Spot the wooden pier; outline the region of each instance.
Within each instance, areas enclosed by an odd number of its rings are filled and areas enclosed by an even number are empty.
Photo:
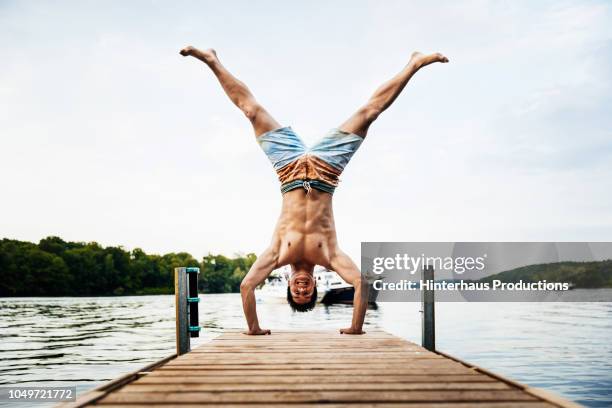
[[[266,336],[247,336],[237,332],[227,332],[179,357],[174,356],[104,385],[78,398],[77,402],[63,406],[152,407],[216,405],[226,407],[266,406],[295,407],[322,405],[329,407],[389,407],[466,408],[470,407],[527,408],[578,407],[579,405],[501,377],[442,353],[429,351],[419,346],[382,331],[372,331],[360,336],[341,335],[330,331],[285,331]]]

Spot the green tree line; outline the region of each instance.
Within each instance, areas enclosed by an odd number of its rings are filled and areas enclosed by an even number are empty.
[[[95,242],[67,242],[58,237],[48,237],[41,240],[38,244],[4,238],[0,242],[0,296],[84,296],[166,294],[174,293],[174,267],[191,266],[200,267],[201,272],[199,281],[200,291],[212,293],[238,292],[241,280],[257,258],[253,253],[232,258],[221,255],[206,255],[200,262],[186,252],[170,253],[164,255],[146,254],[142,249],[126,250],[119,246],[104,247]]]

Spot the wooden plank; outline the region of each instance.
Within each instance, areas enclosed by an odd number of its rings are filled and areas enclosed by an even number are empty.
[[[169,384],[173,383],[184,384],[220,384],[227,383],[231,384],[235,383],[250,384],[266,384],[268,383],[281,384],[313,383],[313,379],[312,375],[302,376],[280,376],[270,375],[248,376],[209,376],[187,375],[182,371],[178,372],[156,371],[148,375],[142,377],[134,382],[134,384]],[[366,376],[364,375],[336,375],[336,376],[325,374],[325,383],[363,383],[361,382],[376,383],[392,382],[395,383],[405,382],[414,383],[427,383],[436,381],[441,382],[496,382],[496,380],[488,376],[473,373],[460,375],[399,375],[395,376],[391,375]]]
[[[339,334],[339,330],[324,329],[316,330],[309,329],[307,330],[292,330],[283,329],[279,330],[274,330],[275,335],[283,335],[287,336],[294,335],[300,335],[321,336],[325,337],[331,334]],[[366,328],[367,333],[370,335],[375,335],[373,334],[396,337],[384,330],[377,328]],[[234,330],[232,331],[226,331],[222,334],[226,337],[229,337],[237,335],[241,335],[245,332],[238,330]],[[264,336],[258,336],[261,337],[266,337]],[[346,335],[347,337],[350,335]]]
[[[465,371],[469,371],[470,369],[461,365],[446,361],[441,361],[436,364],[431,363],[421,364],[417,362],[403,364],[399,363],[388,364],[380,363],[337,363],[325,364],[325,362],[306,363],[302,362],[295,362],[295,364],[288,366],[286,362],[274,362],[259,364],[261,363],[244,363],[232,361],[230,362],[225,362],[206,364],[207,363],[191,364],[187,363],[177,364],[167,364],[163,369],[176,370],[221,370],[225,369],[232,370],[287,370],[289,366],[293,370],[361,370],[376,371],[380,372],[388,370],[399,370],[406,369],[417,370],[434,369],[438,371],[445,369],[453,369]]]
[[[279,348],[277,351],[260,349],[250,349],[244,348],[240,351],[228,350],[210,350],[209,352],[201,351],[199,352],[193,351],[181,357],[187,359],[191,358],[195,359],[218,356],[229,356],[239,358],[249,358],[249,355],[263,357],[276,357],[274,356],[286,357],[286,354],[291,353],[294,355],[304,355],[310,357],[325,356],[329,357],[331,353],[334,357],[343,358],[350,358],[358,356],[362,356],[371,357],[376,356],[382,358],[402,357],[411,358],[446,359],[443,356],[431,353],[426,353],[416,350],[391,350],[380,353],[373,351],[368,352],[364,351],[360,352],[351,350],[335,353],[335,348],[312,350],[303,349]],[[338,349],[344,346],[337,346]]]
[[[287,343],[270,344],[262,345],[257,345],[250,343],[243,346],[233,344],[232,348],[220,346],[216,346],[213,348],[202,348],[201,346],[191,351],[194,355],[217,351],[230,351],[235,350],[238,352],[250,352],[258,350],[267,351],[278,351],[282,350],[295,349],[315,351],[313,345],[304,344],[296,342],[295,344]],[[401,350],[411,352],[417,352],[421,354],[439,356],[434,353],[421,349],[410,347],[400,348],[396,345],[384,345],[377,343],[361,343],[357,344],[337,343],[330,344],[326,343],[322,343],[315,348],[321,352],[338,350],[339,352],[342,348],[346,348],[348,352],[353,352],[360,349],[362,351],[374,348],[385,352],[389,352],[397,350]]]
[[[388,353],[372,351],[365,351],[353,353],[344,353],[322,352],[318,350],[312,350],[309,352],[296,352],[292,354],[295,356],[303,356],[309,359],[322,358],[347,359],[358,358],[365,359],[369,357],[379,359],[386,359],[393,360],[423,358],[443,360],[448,360],[438,355],[421,353],[417,351],[400,351],[393,353]],[[271,352],[249,353],[249,356],[244,356],[245,353],[223,352],[208,352],[210,353],[189,354],[178,358],[177,361],[190,360],[196,360],[208,358],[219,358],[223,357],[239,359],[250,358],[248,359],[256,358],[260,359],[275,358],[281,358],[286,361],[290,358],[284,353]]]
[[[215,347],[250,347],[254,348],[265,347],[286,347],[293,348],[300,347],[326,349],[337,347],[351,347],[355,348],[372,347],[376,347],[382,349],[389,347],[404,347],[413,350],[419,350],[425,353],[430,353],[430,351],[410,345],[401,344],[393,341],[382,343],[375,341],[368,341],[348,340],[327,342],[316,340],[301,341],[297,340],[289,342],[283,341],[276,342],[268,341],[270,342],[263,341],[243,342],[243,343],[231,341],[224,342],[221,340],[213,340],[215,343]],[[192,350],[192,352],[203,352],[209,349],[200,345]]]
[[[426,373],[433,375],[443,375],[448,374],[459,375],[463,374],[468,375],[474,371],[465,368],[455,369],[449,369],[443,368],[439,369],[407,368],[388,370],[382,371],[379,369],[343,369],[325,370],[307,369],[286,369],[282,370],[276,369],[267,370],[261,369],[251,369],[246,366],[240,366],[233,368],[226,368],[213,370],[209,369],[196,370],[188,367],[181,370],[161,368],[159,370],[165,375],[169,375],[170,372],[178,373],[183,376],[230,376],[228,375],[236,376],[240,375],[244,376],[255,375],[275,375],[279,376],[314,375],[322,374],[326,375],[360,375],[373,376],[396,375],[416,375]],[[288,362],[287,367],[292,367]]]
[[[283,402],[287,403],[302,402],[318,403],[330,401],[341,402],[451,402],[482,401],[530,401],[538,399],[519,390],[470,390],[450,391],[446,390],[424,391],[387,391],[383,392],[359,391],[277,391],[239,392],[182,392],[162,393],[116,392],[105,397],[97,404],[114,403],[144,403],[152,401],[176,404],[187,403],[245,403],[276,403]]]
[[[420,365],[433,365],[445,363],[453,365],[458,365],[465,366],[464,364],[451,360],[438,357],[423,356],[417,355],[398,355],[396,356],[386,355],[378,357],[374,354],[354,355],[346,355],[338,354],[337,356],[312,354],[290,353],[286,353],[286,355],[254,354],[218,354],[195,356],[177,359],[171,365],[179,365],[210,364],[218,361],[223,363],[228,362],[239,362],[251,364],[265,364],[288,363],[292,361],[304,363],[323,363],[328,362],[329,364],[360,363],[362,366],[372,364],[387,365],[412,363]]]
[[[367,338],[343,337],[336,337],[327,339],[319,338],[314,338],[276,339],[272,337],[267,337],[258,336],[254,339],[249,339],[244,336],[244,338],[233,339],[217,338],[213,340],[215,346],[247,346],[254,345],[258,346],[267,345],[289,345],[303,345],[312,347],[315,344],[320,347],[327,345],[347,344],[354,345],[369,345],[400,346],[409,347],[417,349],[419,346],[409,343],[403,342],[397,339],[379,339]],[[206,348],[210,344],[206,343],[195,348],[194,350],[201,348]],[[428,352],[426,349],[420,348],[423,351]]]
[[[359,354],[364,354],[368,348],[370,353],[382,356],[388,356],[400,353],[405,353],[414,356],[421,356],[431,358],[445,358],[442,356],[434,353],[426,352],[416,349],[404,349],[380,346],[378,345],[368,346],[366,345],[354,348],[349,348],[345,345],[338,345],[331,347],[320,347],[314,351],[312,347],[306,348],[297,345],[294,347],[286,346],[282,346],[266,348],[259,347],[255,348],[241,347],[237,349],[217,348],[206,350],[195,350],[181,357],[191,357],[196,358],[201,355],[228,354],[245,356],[244,354],[278,354],[282,355],[286,353],[315,354],[326,354],[333,353],[334,355]],[[375,352],[375,347],[384,347],[380,354]],[[345,348],[347,350],[339,350]],[[337,354],[334,350],[338,350]]]
[[[212,355],[203,355],[199,358],[180,359],[171,364],[176,365],[213,364],[214,362],[229,363],[234,362],[256,364],[267,364],[288,363],[292,362],[299,363],[306,363],[333,362],[339,364],[360,362],[364,367],[370,363],[387,364],[392,365],[395,363],[410,363],[425,365],[429,364],[433,365],[443,363],[463,366],[463,364],[442,358],[422,358],[418,356],[414,356],[410,357],[402,356],[393,357],[389,356],[377,358],[376,355],[326,356],[322,355],[310,356],[301,356],[298,354],[294,356],[274,356],[248,355],[244,356],[227,354],[218,356]]]
[[[257,345],[249,344],[241,346],[237,345],[224,346],[222,345],[211,345],[199,351],[209,353],[231,352],[240,353],[247,353],[258,352],[269,353],[273,352],[280,353],[287,351],[322,352],[328,352],[333,350],[339,353],[358,353],[364,351],[363,347],[358,347],[352,344],[348,345],[344,344],[339,344],[343,348],[338,348],[339,345],[333,345],[321,344],[316,346],[304,344],[288,344],[266,345]],[[423,354],[430,354],[438,356],[438,354],[425,352],[420,348],[400,345],[389,345],[376,351],[383,353],[403,352],[419,352]],[[377,344],[375,346],[381,346]]]
[[[340,337],[361,338],[378,336],[379,337],[388,337],[397,339],[398,337],[385,331],[366,329],[366,334],[357,336],[345,334],[341,334],[339,330],[330,329],[328,330],[313,331],[307,330],[287,331],[279,330],[272,330],[272,334],[254,337],[260,338],[283,337],[309,336],[312,337],[326,337],[328,338],[332,336]],[[245,336],[245,331],[241,330],[229,330],[223,332],[222,335],[226,338],[242,336]]]
[[[290,333],[274,331],[271,335],[253,336],[249,336],[244,333],[238,332],[227,332],[222,335],[224,337],[220,340],[241,340],[248,341],[252,338],[259,341],[269,341],[293,339],[330,339],[353,340],[384,339],[393,340],[397,340],[397,337],[384,332],[369,332],[363,335],[356,336],[352,335],[342,334],[337,331],[329,331],[317,333],[309,332],[300,332]]]
[[[407,368],[416,369],[426,369],[435,368],[439,370],[446,368],[451,369],[455,369],[470,370],[460,364],[442,360],[430,362],[407,361],[406,363],[396,362],[385,364],[384,362],[366,363],[346,363],[335,362],[331,363],[319,362],[310,363],[306,362],[296,362],[290,365],[290,369],[339,370],[363,369],[366,368],[372,370],[384,371],[390,369],[403,369]],[[263,363],[234,361],[212,363],[193,361],[195,362],[182,362],[174,364],[167,364],[164,369],[187,370],[217,370],[226,368],[231,369],[238,369],[281,370],[288,368],[288,362],[261,362]]]
[[[213,391],[221,392],[240,391],[250,391],[254,392],[265,391],[348,391],[364,391],[368,390],[374,392],[394,390],[505,390],[512,389],[507,384],[496,382],[473,382],[465,383],[445,382],[411,383],[406,382],[400,383],[335,383],[327,382],[323,378],[319,381],[304,383],[229,383],[197,384],[191,383],[169,384],[143,384],[137,381],[123,388],[117,392],[161,393]]]
[[[378,340],[396,341],[396,339],[390,335],[386,336],[372,335],[363,335],[369,337],[360,338],[352,335],[332,334],[333,337],[324,338],[317,336],[302,335],[286,336],[264,335],[266,336],[250,336],[243,334],[238,334],[232,336],[224,337],[217,340],[223,342],[227,341],[238,342],[260,342],[258,343],[268,342],[272,343],[277,342],[299,341],[300,342],[313,342],[319,340],[333,342],[372,342]],[[256,337],[255,339],[251,339],[248,337]]]

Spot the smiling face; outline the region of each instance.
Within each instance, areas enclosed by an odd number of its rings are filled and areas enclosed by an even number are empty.
[[[290,292],[293,299],[295,303],[300,304],[304,304],[310,302],[311,298],[313,294],[316,283],[312,275],[305,271],[301,271],[293,274],[289,282]]]

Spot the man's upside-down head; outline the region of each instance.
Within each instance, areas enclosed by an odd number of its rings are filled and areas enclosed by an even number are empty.
[[[287,294],[287,301],[293,310],[299,312],[304,312],[312,310],[315,306],[317,298],[317,292],[316,281],[311,271],[305,270],[301,269],[294,269],[288,281]]]

